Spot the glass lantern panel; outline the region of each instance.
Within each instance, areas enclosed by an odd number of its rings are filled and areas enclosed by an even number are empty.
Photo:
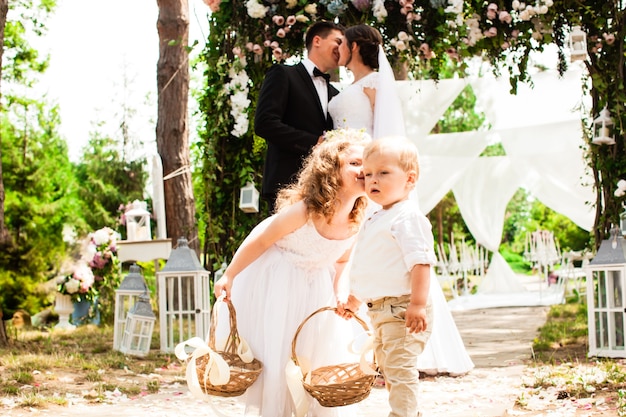
[[[610,271],[611,285],[612,289],[611,293],[610,306],[612,308],[618,308],[623,306],[623,281],[621,271]]]
[[[597,283],[598,287],[597,291],[596,308],[606,308],[607,281],[605,271],[600,271],[598,275],[598,279]]]
[[[599,350],[602,346],[601,345],[601,317],[600,313],[596,311],[594,314],[595,324],[595,342],[596,346],[594,347]]]
[[[624,350],[624,315],[621,311],[613,312],[614,326],[614,344],[610,349],[617,350]]]
[[[605,312],[600,312],[600,316],[601,322],[600,330],[601,334],[599,339],[601,344],[598,346],[604,348],[609,346],[609,342],[608,338],[609,338],[608,314]]]

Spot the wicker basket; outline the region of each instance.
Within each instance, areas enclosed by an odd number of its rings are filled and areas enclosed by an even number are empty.
[[[229,310],[230,322],[230,332],[224,350],[218,352],[229,365],[230,373],[230,378],[229,382],[223,385],[212,385],[207,377],[205,380],[204,374],[206,365],[209,359],[208,355],[201,356],[196,361],[196,369],[200,386],[203,392],[209,395],[225,397],[233,397],[242,395],[255,382],[262,370],[262,365],[260,361],[255,358],[252,362],[248,363],[244,362],[236,353],[240,340],[237,328],[236,312],[231,302],[225,300]],[[217,312],[214,305],[209,334],[208,346],[215,351],[215,331],[217,319]]]
[[[368,375],[362,371],[359,363],[347,363],[318,368],[311,371],[310,383],[305,382],[307,375],[303,375],[303,385],[306,391],[318,401],[323,407],[333,407],[349,405],[362,401],[368,397],[377,375]],[[337,311],[332,307],[322,307],[311,314],[299,325],[292,342],[292,361],[299,367],[296,351],[297,338],[305,323],[313,316],[324,311]],[[361,325],[366,332],[369,330],[367,324],[357,316],[353,314],[353,318]]]

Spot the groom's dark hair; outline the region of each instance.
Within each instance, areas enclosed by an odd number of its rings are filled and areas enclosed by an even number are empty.
[[[305,46],[308,52],[311,48],[313,40],[315,36],[319,36],[322,38],[326,38],[333,30],[337,30],[343,33],[345,29],[343,26],[327,21],[318,21],[310,26],[307,31],[305,37]]]

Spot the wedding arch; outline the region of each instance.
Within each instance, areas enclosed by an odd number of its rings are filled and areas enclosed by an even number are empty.
[[[206,122],[195,154],[202,164],[202,174],[194,189],[202,202],[200,225],[205,254],[213,267],[230,257],[245,235],[267,212],[251,215],[238,211],[236,201],[241,187],[249,181],[259,184],[265,141],[254,136],[251,122],[259,89],[266,70],[275,62],[303,55],[302,38],[309,24],[317,19],[334,19],[345,25],[368,22],[382,32],[389,58],[399,72],[406,71],[410,83],[420,83],[424,79],[438,80],[443,68],[451,68],[463,77],[469,58],[479,56],[491,62],[495,73],[506,67],[511,81],[506,90],[518,91],[531,77],[528,71],[529,56],[549,44],[557,45],[558,73],[565,74],[569,63],[568,37],[572,26],[579,25],[588,33],[587,56],[583,64],[586,73],[591,75],[591,116],[606,105],[612,113],[626,118],[623,96],[624,83],[615,78],[623,75],[623,43],[614,40],[624,38],[623,27],[614,24],[623,21],[623,10],[603,0],[592,0],[582,8],[561,0],[539,0],[530,5],[519,1],[429,0],[337,0],[276,2],[267,0],[203,0],[210,8],[207,46],[201,58],[206,64],[206,87],[199,105]],[[550,162],[541,162],[538,156],[519,154],[512,160],[521,137],[520,128],[506,132],[504,125],[489,132],[466,132],[436,139],[448,145],[448,150],[428,155],[429,130],[456,95],[441,92],[450,80],[439,80],[438,85],[429,80],[418,86],[421,94],[430,90],[448,98],[437,105],[421,106],[415,94],[404,88],[406,106],[414,117],[408,129],[419,138],[424,165],[441,183],[420,185],[431,200],[423,205],[436,203],[436,197],[450,189],[461,196],[460,183],[448,174],[455,170],[457,178],[467,179],[465,172],[474,172],[478,179],[482,164],[497,164],[499,169],[507,172],[523,164],[539,174],[534,179],[523,179],[553,209],[567,196],[564,188],[560,195],[552,191],[564,182],[557,172],[545,176]],[[618,216],[621,203],[612,198],[612,184],[626,169],[626,162],[614,157],[623,154],[624,144],[620,141],[613,149],[590,149],[588,164],[599,191],[591,200],[600,214],[590,226],[586,215],[578,222],[594,228],[597,239],[601,239]],[[507,158],[485,162],[473,161],[493,135],[499,136],[507,152]],[[587,147],[592,117],[578,115],[577,141]],[[553,126],[554,119],[529,133],[577,129],[571,125]],[[471,82],[475,92],[481,90],[481,80],[454,80],[457,89]],[[460,154],[459,143],[471,144],[467,154]],[[484,237],[492,248],[500,242]],[[467,219],[472,210],[465,208],[463,215]],[[499,198],[506,200],[504,191]]]

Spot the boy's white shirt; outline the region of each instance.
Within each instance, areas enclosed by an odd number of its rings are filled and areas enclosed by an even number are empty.
[[[416,203],[409,199],[396,204],[388,210],[380,209],[367,218],[359,232],[350,265],[350,292],[361,301],[367,301],[389,296],[399,296],[411,294],[410,270],[417,264],[435,265],[436,261],[431,223],[420,211]]]

